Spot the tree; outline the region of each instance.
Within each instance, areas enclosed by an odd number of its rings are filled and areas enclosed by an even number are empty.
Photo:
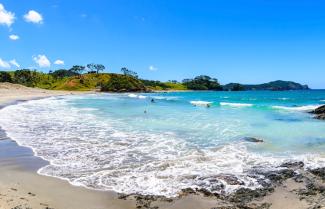
[[[20,70],[16,70],[14,73],[14,82],[20,84],[27,86],[31,86],[30,87],[34,86],[34,81],[32,72],[28,69],[24,69]]]
[[[121,72],[125,75],[130,76],[136,78],[138,78],[138,76],[136,72],[128,69],[129,68],[124,67],[122,69],[121,67]]]
[[[11,76],[8,72],[4,71],[0,71],[0,82],[12,82],[12,80]]]
[[[128,76],[116,74],[111,74],[110,76],[110,80],[102,85],[101,87],[101,91],[123,92],[129,92],[142,91],[146,91],[146,87],[145,86],[140,80],[135,78],[131,76]]]
[[[87,64],[87,68],[90,69],[90,72],[96,72],[98,75],[99,71],[103,71],[105,70],[105,66],[101,64],[97,64],[91,63],[92,64]]]
[[[73,67],[69,69],[69,71],[76,74],[80,76],[85,69],[85,66],[75,65]]]
[[[56,79],[60,78],[61,79],[65,77],[75,76],[78,75],[78,74],[70,70],[62,69],[58,69],[60,70],[57,70],[51,73],[52,76]]]
[[[199,75],[201,76],[198,76],[193,79],[184,79],[183,81],[183,85],[185,85],[188,89],[197,90],[222,90],[222,86],[219,83],[217,79],[204,75]]]

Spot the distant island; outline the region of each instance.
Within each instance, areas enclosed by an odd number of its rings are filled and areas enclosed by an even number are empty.
[[[240,91],[263,90],[279,91],[288,90],[307,90],[310,88],[306,85],[302,85],[291,81],[282,81],[280,80],[257,85],[247,85],[236,83],[230,83],[222,86],[218,81],[218,79],[203,75],[198,76],[192,79],[185,79],[180,82],[173,80],[165,82],[152,80],[148,80],[139,78],[137,73],[125,67],[121,68],[121,74],[113,73],[102,73],[105,69],[105,65],[91,63],[86,66],[76,65],[69,69],[61,69],[54,71],[49,71],[49,73],[40,72],[36,70],[24,69],[13,71],[0,71],[0,82],[6,82],[19,84],[27,86],[53,90],[72,90],[85,91],[94,90],[110,92],[141,92],[164,91],[201,90],[226,91]]]
[[[238,91],[257,90],[269,90],[274,91],[293,90],[307,90],[311,89],[307,86],[309,85],[304,85],[294,82],[290,81],[286,81],[279,80],[275,81],[272,81],[272,82],[255,85],[248,85],[236,83],[230,83],[226,85],[223,86],[223,89],[229,91]]]

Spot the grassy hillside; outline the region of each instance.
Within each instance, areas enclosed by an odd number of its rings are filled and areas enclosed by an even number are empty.
[[[186,88],[183,85],[178,83],[171,83],[169,82],[165,83],[159,82],[159,85],[164,87],[146,86],[143,81],[133,76],[121,74],[107,73],[93,73],[77,75],[71,74],[71,72],[64,70],[60,70],[50,74],[40,72],[36,71],[24,70],[19,70],[12,72],[0,72],[0,82],[10,82],[24,85],[30,87],[34,87],[53,90],[70,90],[83,91],[96,90],[116,92],[130,92],[139,91],[162,90],[182,90]]]

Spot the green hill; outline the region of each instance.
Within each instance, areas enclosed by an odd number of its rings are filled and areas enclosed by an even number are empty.
[[[294,82],[290,81],[286,81],[276,80],[278,81],[274,81],[267,83],[255,85],[247,85],[235,83],[230,83],[226,85],[223,86],[224,91],[225,90],[229,90],[229,91],[240,88],[240,90],[269,90],[274,91],[293,90],[307,90],[310,88],[306,85],[304,85]]]

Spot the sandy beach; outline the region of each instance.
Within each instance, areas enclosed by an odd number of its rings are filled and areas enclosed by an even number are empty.
[[[123,195],[112,192],[97,191],[80,187],[72,186],[66,181],[37,174],[38,169],[49,163],[35,156],[29,148],[19,146],[13,141],[7,137],[4,131],[0,129],[0,209],[43,209],[47,208],[64,209],[127,209],[131,208],[172,209],[204,209],[257,208],[286,209],[325,208],[325,183],[324,185],[325,174],[325,170],[306,171],[303,164],[296,162],[289,164],[283,166],[283,169],[276,172],[265,174],[269,176],[271,183],[262,188],[255,191],[246,189],[242,189],[231,195],[221,195],[213,194],[205,190],[196,190],[188,189],[183,191],[178,198],[168,198],[153,196],[129,195]],[[0,106],[13,104],[18,101],[22,101],[60,95],[83,94],[86,92],[51,91],[39,89],[35,89],[13,84],[3,83],[0,86]],[[233,181],[230,177],[228,180]]]

